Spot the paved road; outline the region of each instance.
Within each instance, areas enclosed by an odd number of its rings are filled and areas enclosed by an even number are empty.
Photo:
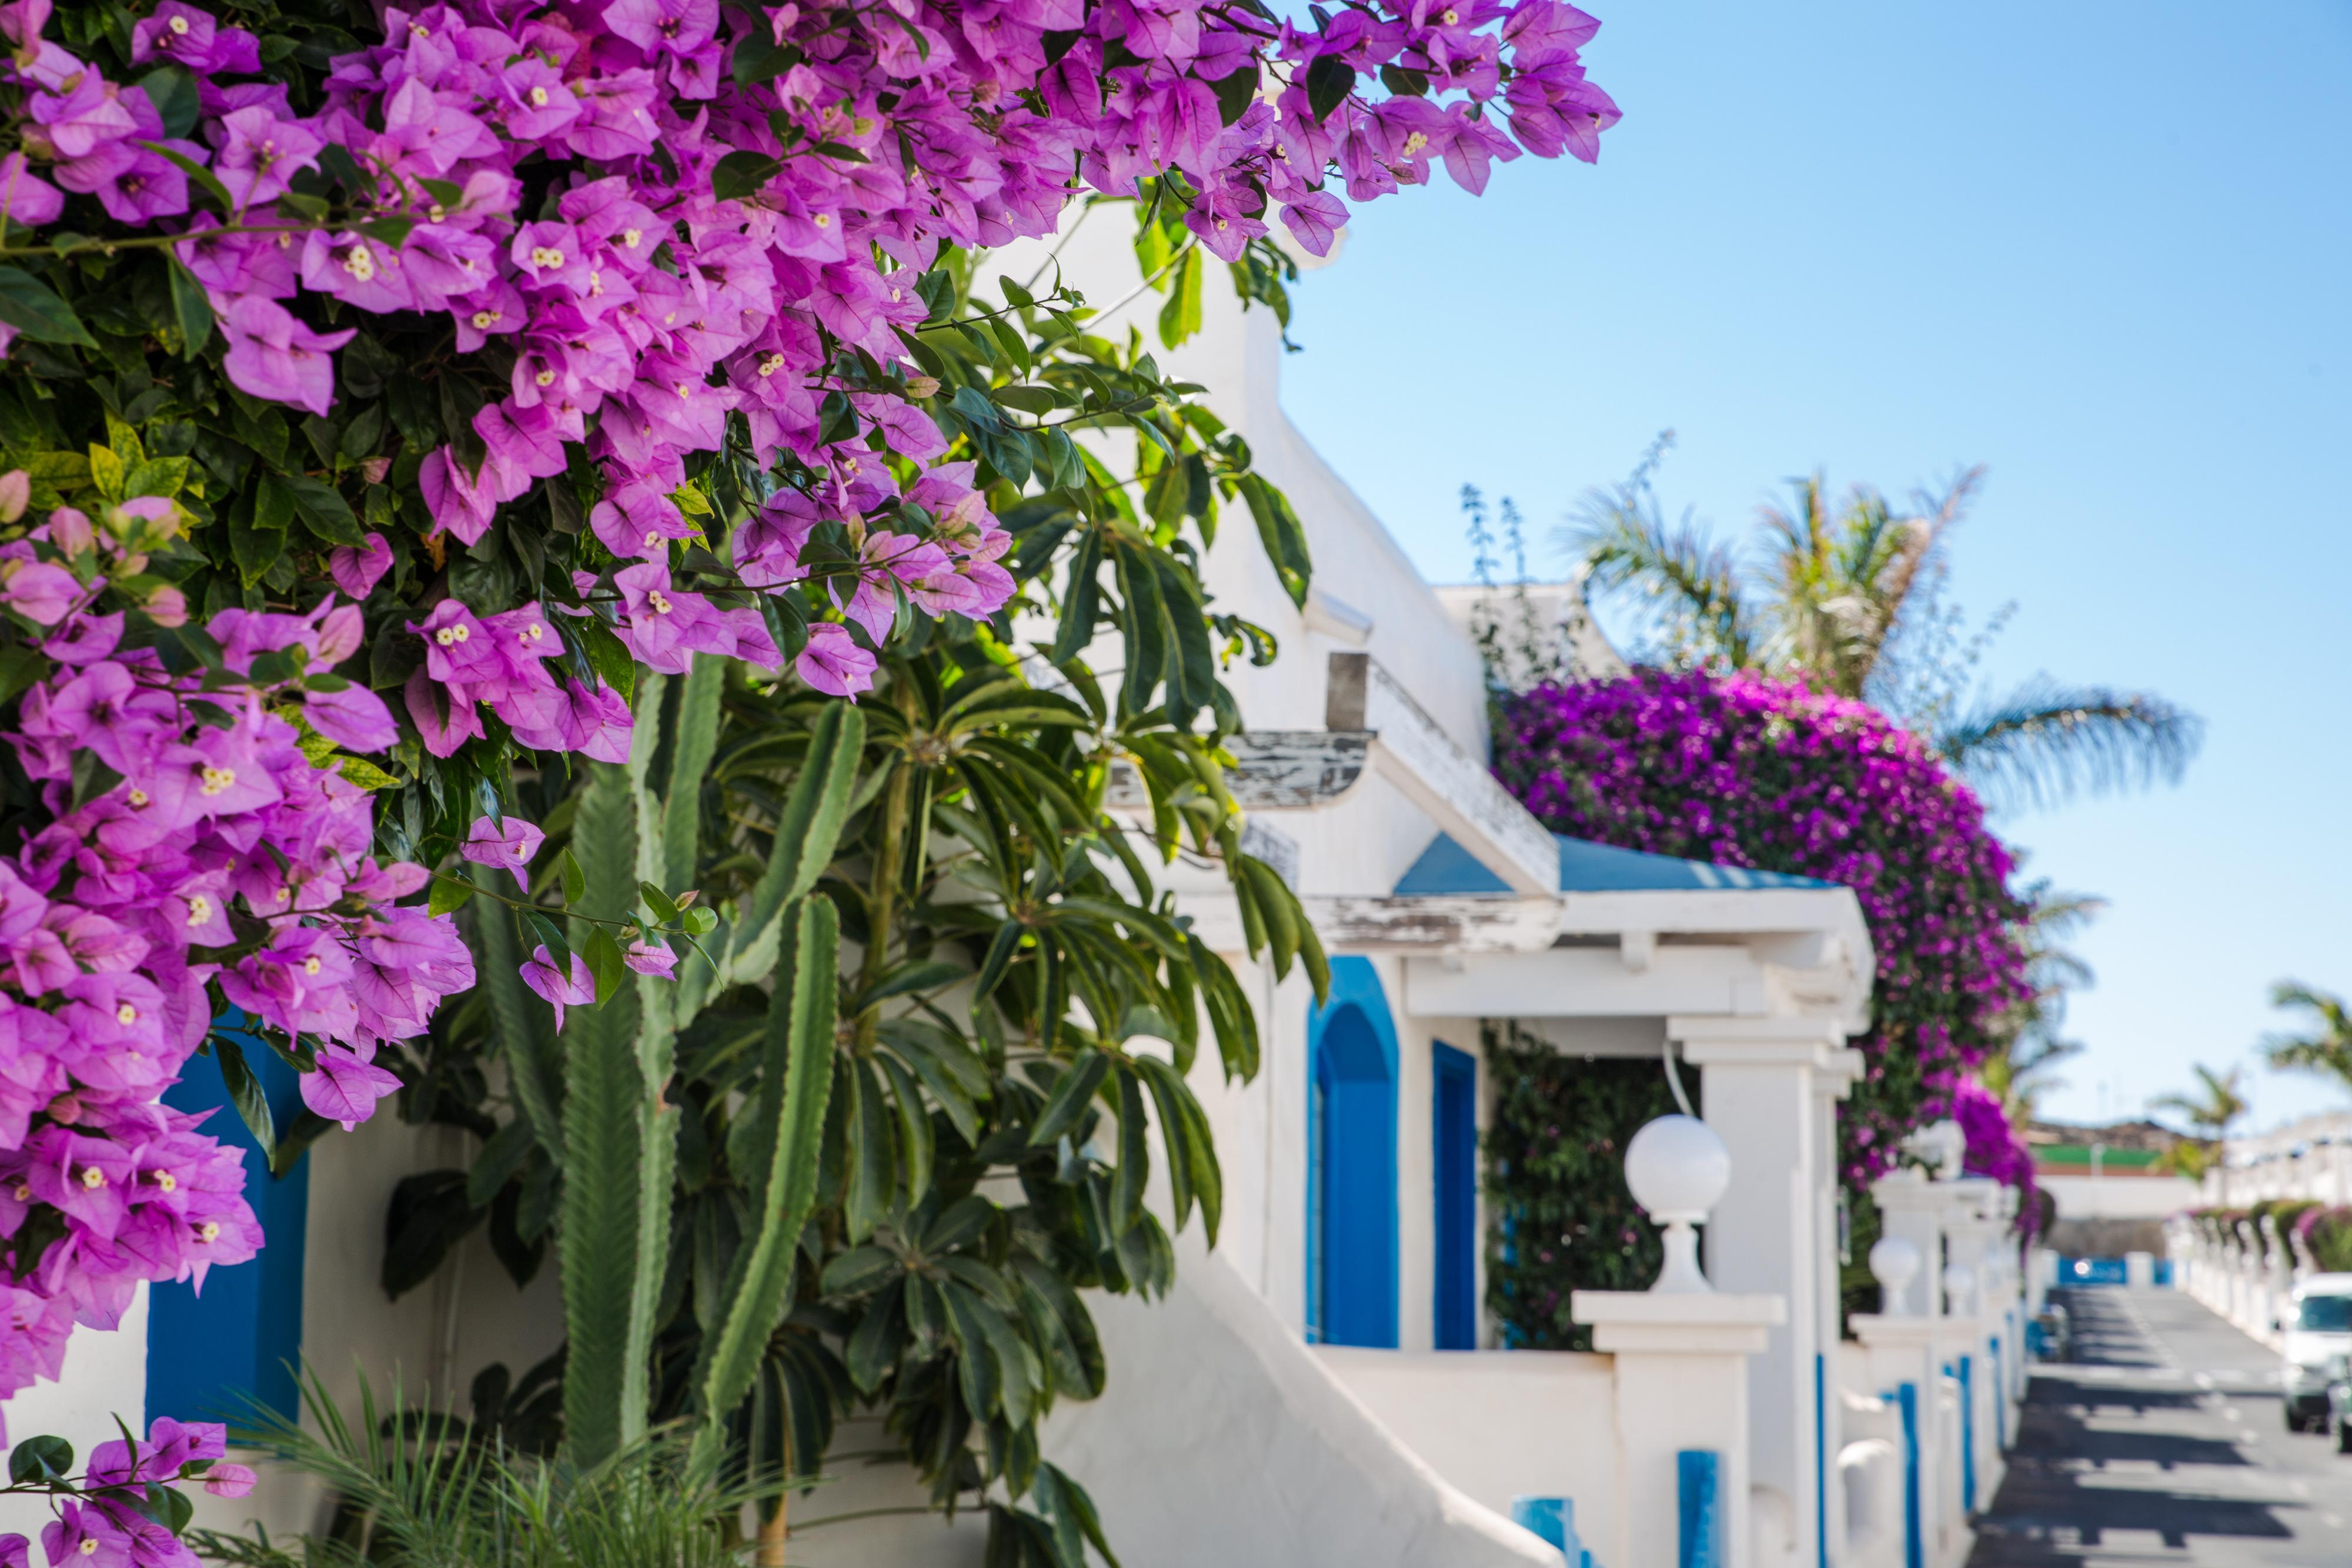
[[[1969,1568],[2048,1568],[2053,1565],[2179,1564],[2317,1568],[2352,1565],[2352,1456],[2337,1457],[2332,1438],[2284,1432],[2276,1357],[2179,1291],[2108,1288],[2059,1291],[2075,1326],[2074,1362],[2037,1366],[2007,1476],[1979,1529]]]

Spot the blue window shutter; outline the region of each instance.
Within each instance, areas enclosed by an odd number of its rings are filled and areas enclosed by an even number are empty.
[[[1442,1043],[1433,1045],[1433,1115],[1434,1271],[1434,1346],[1442,1351],[1475,1349],[1478,1322],[1475,1281],[1477,1159],[1475,1062],[1469,1054]]]
[[[266,1243],[257,1257],[244,1264],[209,1270],[200,1296],[192,1281],[151,1287],[146,1381],[146,1416],[245,1421],[255,1401],[291,1416],[298,1409],[296,1375],[300,1354],[309,1162],[306,1158],[282,1178],[274,1177],[228,1096],[216,1057],[207,1054],[190,1059],[163,1101],[178,1112],[215,1112],[200,1130],[243,1152],[247,1176],[245,1197],[262,1226]],[[278,1129],[289,1128],[301,1111],[298,1072],[258,1040],[233,1030],[226,1019],[215,1029],[235,1035],[267,1094]]]

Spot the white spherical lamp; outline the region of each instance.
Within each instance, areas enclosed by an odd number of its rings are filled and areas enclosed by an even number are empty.
[[[1652,1291],[1665,1293],[1706,1292],[1711,1289],[1698,1263],[1694,1225],[1702,1222],[1729,1185],[1730,1163],[1727,1150],[1717,1134],[1697,1118],[1676,1114],[1655,1119],[1640,1129],[1627,1145],[1623,1172],[1634,1200],[1662,1227],[1665,1262]]]
[[[1884,1237],[1873,1246],[1868,1255],[1868,1266],[1881,1288],[1881,1313],[1891,1316],[1906,1314],[1906,1287],[1918,1274],[1922,1261],[1916,1246],[1900,1237]]]
[[[1965,1316],[1969,1312],[1976,1279],[1973,1270],[1965,1264],[1954,1261],[1943,1270],[1942,1281],[1946,1295],[1948,1313],[1955,1317]]]

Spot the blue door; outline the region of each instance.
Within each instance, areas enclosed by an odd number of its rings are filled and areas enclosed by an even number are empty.
[[[1310,1339],[1336,1344],[1394,1347],[1397,1343],[1396,1044],[1392,1021],[1376,973],[1367,958],[1333,959],[1330,1000],[1311,1013],[1307,1192],[1307,1332]]]
[[[216,1055],[191,1057],[163,1102],[176,1111],[213,1113],[201,1130],[243,1152],[247,1177],[244,1196],[264,1229],[267,1245],[247,1263],[209,1270],[200,1295],[193,1282],[162,1282],[151,1287],[146,1383],[147,1416],[249,1423],[256,1401],[289,1416],[299,1411],[295,1368],[300,1358],[309,1162],[301,1161],[282,1177],[273,1177],[257,1145],[231,1103]],[[303,1110],[297,1071],[255,1036],[242,1031],[243,1018],[234,1014],[216,1020],[215,1030],[236,1039],[246,1062],[260,1082],[280,1133],[291,1127]]]
[[[1433,1045],[1433,1103],[1434,1257],[1434,1346],[1442,1350],[1470,1350],[1476,1345],[1475,1252],[1476,1135],[1475,1058],[1448,1045]]]

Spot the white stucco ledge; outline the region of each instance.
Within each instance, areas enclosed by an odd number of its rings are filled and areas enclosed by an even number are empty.
[[[1381,1422],[1223,1260],[1202,1249],[1197,1227],[1178,1238],[1179,1270],[1169,1294],[1158,1303],[1089,1291],[1087,1298],[1110,1373],[1100,1399],[1059,1404],[1046,1423],[1044,1449],[1090,1490],[1123,1563],[1146,1568],[1559,1568],[1559,1552],[1451,1484]]]
[[[1659,1354],[1746,1354],[1761,1353],[1767,1346],[1769,1330],[1787,1322],[1787,1298],[1778,1294],[1666,1293],[1577,1291],[1570,1297],[1573,1321],[1592,1328],[1595,1350],[1605,1353],[1626,1352]]]

